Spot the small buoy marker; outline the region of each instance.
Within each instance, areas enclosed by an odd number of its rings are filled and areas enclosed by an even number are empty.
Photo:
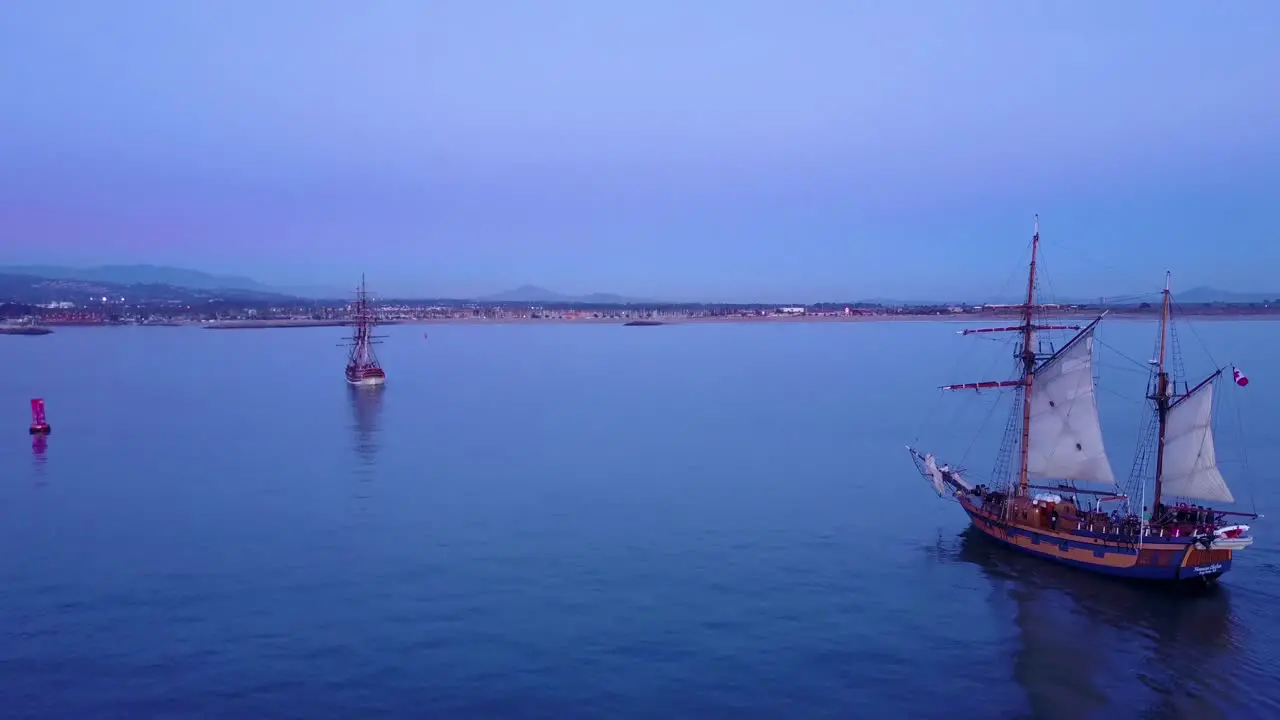
[[[28,432],[32,435],[47,435],[51,433],[51,427],[46,420],[44,401],[40,398],[33,398],[30,402],[32,417],[32,422]]]

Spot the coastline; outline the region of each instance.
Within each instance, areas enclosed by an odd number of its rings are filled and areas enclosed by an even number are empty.
[[[300,320],[282,319],[280,320],[243,320],[204,322],[191,322],[185,324],[192,325],[197,325],[205,329],[214,330],[243,329],[297,328],[302,327],[339,327],[354,324],[350,321],[334,320]]]
[[[308,327],[345,327],[355,325],[354,321],[346,320],[331,320],[282,319],[278,320],[254,320],[210,322],[166,323],[168,325],[197,325],[205,329],[216,330],[241,329],[303,328]],[[403,320],[386,320],[377,325],[393,325],[406,324]]]
[[[843,324],[910,322],[969,324],[1012,320],[1003,316],[974,316],[914,315],[892,315],[780,317],[776,316],[748,317],[712,317],[660,318],[660,326],[732,324]],[[427,325],[534,325],[545,324],[568,325],[591,325],[610,324],[624,326],[629,319],[616,318],[425,318],[393,321],[378,324]],[[1207,313],[1203,314],[1182,314],[1182,318],[1214,322],[1229,321],[1280,321],[1280,314],[1231,314]],[[1106,317],[1108,321],[1145,322],[1157,322],[1159,318],[1146,313],[1122,313],[1110,312]],[[1057,321],[1087,323],[1098,316],[1077,314],[1045,317]]]
[[[1001,322],[1016,322],[1017,318],[1001,314],[902,314],[778,316],[726,316],[641,318],[646,326],[708,325],[727,324],[786,324],[935,323],[967,324]],[[139,323],[47,322],[45,328],[68,327],[198,327],[210,330],[239,330],[328,327],[346,327],[354,324],[347,320],[267,319],[223,321],[219,322],[179,321]],[[638,318],[602,317],[501,317],[495,318],[473,317],[447,318],[398,318],[379,321],[378,326],[403,325],[608,325],[627,326]],[[1280,313],[1183,312],[1180,317],[1199,322],[1229,322],[1238,321],[1261,322],[1280,320]],[[1111,311],[1106,316],[1108,321],[1139,322],[1156,322],[1159,318],[1150,313]],[[1064,313],[1044,316],[1047,321],[1088,323],[1098,315],[1091,313]]]

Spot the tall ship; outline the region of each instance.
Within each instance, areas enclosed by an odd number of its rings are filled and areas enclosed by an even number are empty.
[[[1118,486],[1105,448],[1096,399],[1094,348],[1100,316],[1083,327],[1054,324],[1045,314],[1057,306],[1037,305],[1037,255],[1041,241],[1037,217],[1024,304],[1007,307],[1021,317],[1016,326],[964,329],[960,334],[1015,333],[1016,376],[1008,379],[952,384],[941,389],[951,391],[1005,390],[1014,393],[1013,405],[990,482],[974,484],[965,470],[943,463],[932,454],[907,446],[917,469],[941,497],[956,499],[976,529],[995,542],[1037,557],[1094,572],[1138,580],[1204,584],[1215,581],[1232,567],[1233,555],[1254,543],[1247,521],[1259,515],[1214,508],[1236,502],[1217,464],[1213,411],[1215,388],[1224,371],[1220,368],[1189,383],[1171,373],[1182,364],[1171,360],[1171,280],[1166,273],[1155,358],[1150,359],[1146,395],[1151,407],[1126,492]],[[1039,342],[1037,337],[1051,331],[1078,331],[1059,347]],[[1248,383],[1233,366],[1236,384]]]
[[[370,304],[363,274],[357,292],[353,312],[354,331],[346,346],[349,347],[348,360],[346,368],[346,381],[353,386],[376,386],[384,384],[386,379],[385,371],[381,367],[371,345],[378,344],[382,336],[373,336],[372,331],[376,324],[376,317]]]
[[[34,317],[27,317],[14,322],[10,322],[0,321],[0,334],[11,335],[45,335],[50,334],[54,331],[46,327],[39,325]]]

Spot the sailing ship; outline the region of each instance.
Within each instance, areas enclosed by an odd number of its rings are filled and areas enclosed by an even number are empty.
[[[386,379],[385,372],[380,365],[372,348],[383,337],[371,335],[376,323],[376,318],[369,301],[363,274],[357,291],[353,314],[354,332],[346,346],[350,348],[346,370],[346,379],[349,384],[355,386],[376,386],[384,384]]]
[[[1012,389],[1016,397],[991,483],[973,484],[962,471],[908,445],[917,469],[940,496],[956,499],[975,527],[988,538],[1025,553],[1078,568],[1124,578],[1171,582],[1212,583],[1231,568],[1234,554],[1252,544],[1251,528],[1243,522],[1259,515],[1215,509],[1198,503],[1233,504],[1234,498],[1219,468],[1215,451],[1213,413],[1215,383],[1224,371],[1220,368],[1193,385],[1172,376],[1169,342],[1172,298],[1168,273],[1163,291],[1157,357],[1151,361],[1146,395],[1153,409],[1135,461],[1128,494],[1118,487],[1105,449],[1097,406],[1094,372],[1094,336],[1102,315],[1081,328],[1037,319],[1048,306],[1036,304],[1036,262],[1041,238],[1036,218],[1025,303],[1010,307],[1018,311],[1022,322],[1013,326],[965,329],[961,334],[1010,332],[1021,334],[1015,350],[1018,372],[1014,379],[952,384],[942,390]],[[1054,330],[1078,331],[1062,346],[1043,353],[1036,334]],[[1153,491],[1150,505],[1146,504],[1148,478]],[[1080,488],[1078,482],[1102,489]]]
[[[54,331],[47,327],[38,325],[35,317],[26,317],[14,322],[0,322],[0,334],[9,335],[45,335],[50,334]]]

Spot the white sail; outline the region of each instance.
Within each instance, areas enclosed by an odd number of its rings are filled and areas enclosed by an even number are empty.
[[[971,491],[974,489],[974,485],[962,477],[959,471],[944,466],[943,471],[948,473],[950,475],[951,479],[967,491]]]
[[[1166,419],[1165,439],[1162,463],[1162,492],[1163,496],[1232,503],[1234,499],[1217,466],[1212,424],[1213,396],[1213,383],[1204,386],[1169,409]]]
[[[924,456],[924,465],[935,490],[940,497],[945,494],[945,487],[940,469],[936,464],[936,460],[932,454],[928,454]]]
[[[1110,486],[1115,486],[1115,479],[1103,442],[1095,395],[1093,372],[1093,332],[1091,328],[1061,353],[1035,372],[1031,395],[1031,410],[1029,430],[1028,473],[1030,478],[1087,482]]]

